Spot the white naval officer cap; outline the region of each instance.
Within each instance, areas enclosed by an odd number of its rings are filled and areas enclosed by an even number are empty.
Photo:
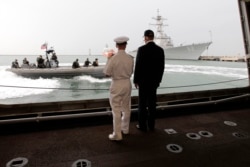
[[[128,37],[124,36],[120,36],[116,38],[113,40],[117,43],[115,44],[126,44],[129,39]]]

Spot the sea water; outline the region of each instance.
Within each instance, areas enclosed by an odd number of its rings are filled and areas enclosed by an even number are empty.
[[[0,104],[38,103],[43,102],[69,101],[109,98],[109,88],[111,80],[108,78],[100,79],[89,76],[78,76],[70,79],[60,78],[54,78],[46,79],[42,78],[34,79],[26,78],[5,70],[11,66],[11,62],[18,59],[20,65],[25,57],[29,60],[30,63],[35,63],[37,56],[31,55],[28,56],[24,55],[0,55],[1,62],[0,63]],[[246,63],[242,62],[198,61],[172,60],[165,60],[165,69],[163,79],[158,90],[158,94],[184,92],[230,88],[235,88],[248,86],[249,82],[248,80],[247,67]],[[96,58],[98,58],[100,64],[106,64],[106,57],[99,55],[75,55],[71,56],[67,55],[60,56],[59,54],[58,58],[60,63],[59,65],[67,65],[71,66],[74,60],[78,58],[81,66],[88,57],[92,62]],[[132,96],[137,96],[138,92],[133,86]]]

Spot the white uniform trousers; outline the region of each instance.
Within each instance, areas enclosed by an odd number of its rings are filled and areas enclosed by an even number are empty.
[[[110,99],[109,99],[111,107],[112,107],[113,121],[113,132],[116,134],[120,135],[121,133],[121,131],[129,133],[129,128],[131,112],[131,91],[132,87],[130,79],[124,79],[122,80],[112,80],[111,86],[110,89]]]

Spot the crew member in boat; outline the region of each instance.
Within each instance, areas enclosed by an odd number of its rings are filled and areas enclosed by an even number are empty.
[[[84,63],[84,67],[88,67],[91,63],[88,58],[87,58],[85,62]]]
[[[51,59],[51,60],[55,61],[55,62],[58,68],[59,65],[59,62],[57,56],[55,52],[53,52]]]
[[[43,58],[41,54],[37,59],[37,67],[40,68],[45,68],[46,67],[44,63],[45,60]]]
[[[29,65],[29,62],[26,57],[23,59],[23,64],[25,65]]]
[[[73,62],[72,67],[72,68],[76,69],[74,68],[80,68],[79,62],[78,61],[80,60],[77,59]]]
[[[54,49],[55,48],[51,47],[46,51],[47,54],[54,53]]]
[[[91,64],[94,66],[99,66],[98,59],[96,58],[94,62]]]
[[[19,64],[17,59],[14,59],[16,60],[12,62],[12,66],[10,67],[15,68],[20,68]]]
[[[46,56],[45,65],[46,68],[51,68],[51,66],[48,56]]]
[[[26,57],[23,59],[23,65],[22,63],[21,68],[30,68],[30,66],[29,62]]]

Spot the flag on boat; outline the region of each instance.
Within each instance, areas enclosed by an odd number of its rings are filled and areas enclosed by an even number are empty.
[[[41,49],[47,49],[47,43],[45,43],[41,45]]]

